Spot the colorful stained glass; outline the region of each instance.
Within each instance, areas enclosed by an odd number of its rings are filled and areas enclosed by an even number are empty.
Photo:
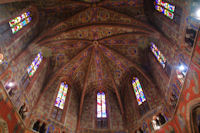
[[[171,19],[175,18],[174,17],[175,6],[172,5],[168,3],[164,2],[161,0],[155,0],[156,6],[155,4],[155,9],[160,12],[163,13],[163,14]]]
[[[101,99],[101,93],[98,93],[97,96],[97,118],[101,118],[102,114],[101,113],[102,99],[101,101],[102,97]]]
[[[67,94],[68,89],[68,85],[63,82],[62,82],[59,89],[55,103],[55,106],[61,109],[65,108],[64,107],[65,102]]]
[[[153,53],[159,62],[162,66],[164,68],[165,68],[166,60],[166,59],[163,55],[158,49],[154,43],[150,43],[152,44],[151,49]]]
[[[105,93],[103,92],[100,93],[99,91],[97,94],[97,118],[106,118],[107,117],[106,110],[106,104]]]
[[[43,55],[42,57],[41,52],[39,52],[34,60],[31,65],[27,68],[27,72],[28,72],[30,79],[32,77],[38,68],[43,58]]]
[[[140,105],[147,100],[146,99],[146,98],[143,92],[142,88],[138,79],[139,78],[133,78],[132,83],[133,88],[135,93],[138,104],[139,105]]]
[[[26,12],[21,15],[9,21],[9,24],[12,30],[13,35],[14,34],[20,30],[29,23],[31,22],[30,12]]]

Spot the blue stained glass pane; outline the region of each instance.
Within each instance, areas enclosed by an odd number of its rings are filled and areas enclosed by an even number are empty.
[[[65,88],[68,88],[68,85],[65,85]]]
[[[30,17],[30,12],[26,12],[28,17],[29,15]]]
[[[27,70],[29,74],[32,70],[32,67],[30,65]]]
[[[106,118],[107,117],[105,112],[102,113],[102,118]]]
[[[22,25],[25,26],[26,26],[26,20],[24,20],[23,22],[22,20]]]
[[[140,95],[140,98],[139,98],[141,102],[143,101]]]

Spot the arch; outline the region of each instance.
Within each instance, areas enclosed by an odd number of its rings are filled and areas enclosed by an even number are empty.
[[[192,123],[191,124],[192,120],[192,116],[191,118],[192,114],[192,112],[196,107],[200,106],[200,98],[197,98],[189,102],[188,103],[186,107],[186,120],[187,122],[188,132],[194,133],[194,131],[193,128],[194,130]]]
[[[0,119],[0,132],[3,133],[9,133],[8,126],[7,122],[3,119],[1,117]]]
[[[190,111],[190,116],[191,120],[190,118],[190,124],[192,128],[192,132],[196,133],[200,133],[200,103],[198,104],[193,107],[192,108],[191,113]]]

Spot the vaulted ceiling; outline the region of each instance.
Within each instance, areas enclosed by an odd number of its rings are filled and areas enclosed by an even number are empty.
[[[95,88],[99,89],[98,84],[103,88],[107,87],[105,85],[111,82],[108,80],[114,79],[116,84],[119,85],[121,79],[124,73],[127,72],[130,67],[134,67],[136,71],[140,72],[147,80],[151,81],[144,68],[143,69],[144,61],[140,58],[145,56],[144,51],[148,46],[148,37],[151,37],[157,33],[151,26],[132,17],[107,8],[105,6],[116,8],[120,6],[123,7],[132,6],[138,8],[138,7],[142,8],[142,3],[135,0],[114,1],[110,0],[92,4],[81,2],[76,2],[74,1],[67,5],[64,1],[51,1],[44,6],[42,2],[36,3],[43,8],[57,8],[62,4],[68,8],[71,4],[71,8],[79,8],[79,6],[83,6],[88,7],[83,10],[70,17],[65,19],[56,25],[52,26],[45,31],[37,41],[37,46],[41,47],[48,57],[50,57],[53,65],[53,72],[52,77],[61,76],[69,76],[71,81],[75,81],[80,83],[80,90],[84,89],[84,84],[86,84],[85,88],[88,90]],[[111,76],[107,76],[109,72]],[[87,1],[92,2],[96,1]],[[87,81],[83,80],[87,79]]]
[[[59,77],[67,80],[71,85],[75,85],[81,97],[80,110],[82,109],[82,104],[84,100],[84,96],[95,90],[101,90],[108,89],[114,92],[118,97],[119,105],[121,106],[120,94],[121,90],[120,85],[123,81],[125,74],[130,73],[126,76],[135,76],[148,82],[150,86],[155,87],[154,82],[151,77],[145,64],[147,57],[146,51],[149,47],[149,38],[153,38],[159,34],[156,30],[147,23],[144,13],[144,8],[143,1],[139,0],[84,0],[80,1],[52,0],[37,0],[35,3],[41,12],[40,16],[42,33],[36,41],[34,46],[42,50],[45,57],[49,58],[51,66],[51,72],[50,79],[46,85],[45,89]],[[132,74],[134,70],[136,75],[132,75]],[[123,113],[122,106],[121,109]]]

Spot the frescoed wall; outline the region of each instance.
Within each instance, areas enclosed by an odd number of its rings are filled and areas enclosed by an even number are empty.
[[[168,123],[159,131],[158,132],[174,130],[175,132],[179,132],[186,133],[191,132],[193,129],[192,125],[197,127],[199,125],[194,125],[192,122],[192,109],[194,109],[199,104],[200,100],[199,98],[200,96],[199,86],[200,82],[199,77],[200,79],[200,70],[199,61],[200,55],[199,57],[200,49],[199,51],[200,45],[200,34],[197,38],[196,46],[194,52],[188,73],[187,77],[186,77],[182,92],[181,91],[181,96],[179,100],[178,106],[175,114],[173,120]]]
[[[16,113],[16,109],[12,107],[14,106],[13,105],[12,103],[9,99],[6,93],[2,84],[0,82],[0,111],[1,109],[0,114],[0,132],[3,133],[23,133],[25,129],[24,124],[23,124],[21,119],[19,115]]]

